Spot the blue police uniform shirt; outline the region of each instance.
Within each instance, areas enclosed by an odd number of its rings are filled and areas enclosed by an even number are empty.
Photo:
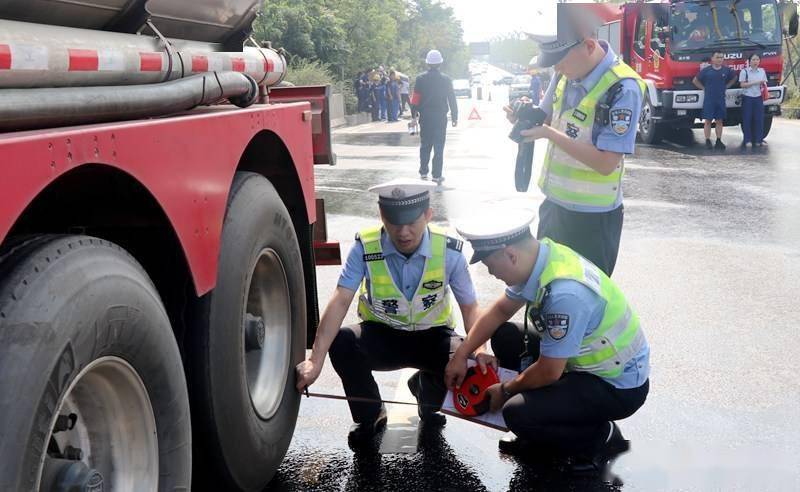
[[[637,82],[632,79],[623,79],[620,84],[621,90],[612,102],[610,112],[617,110],[627,110],[631,112],[630,125],[625,133],[621,135],[615,132],[610,123],[606,125],[594,123],[592,130],[592,143],[600,150],[609,151],[624,154],[634,154],[637,129],[637,124],[641,112],[642,102],[642,94]],[[574,109],[578,104],[599,81],[602,76],[617,60],[617,56],[608,44],[601,40],[599,45],[607,52],[602,60],[584,79],[573,81],[568,81],[565,91],[562,107],[562,114],[568,110]],[[622,204],[623,198],[622,187],[620,187],[617,198],[611,206],[605,207],[575,205],[563,203],[552,197],[546,198],[567,209],[582,212],[605,212],[614,210]],[[548,115],[552,116],[553,110],[553,96],[560,77],[556,73],[551,80],[542,102],[541,107]]]
[[[558,315],[559,319],[567,321],[567,329],[562,338],[556,339],[551,336],[548,329],[540,337],[540,355],[552,358],[568,358],[576,356],[579,352],[582,341],[598,327],[604,314],[605,301],[591,289],[577,281],[565,279],[557,279],[550,284],[550,292],[542,307],[542,312],[545,318],[549,315]],[[640,387],[648,379],[650,370],[649,359],[650,348],[648,344],[630,361],[625,366],[621,375],[616,378],[602,378],[620,390]],[[510,299],[521,302],[534,302],[539,286],[539,279],[549,257],[549,246],[540,242],[540,249],[532,274],[524,285],[513,286],[506,288],[506,296]]]
[[[407,300],[412,299],[422,278],[426,259],[432,256],[430,232],[426,230],[420,245],[414,253],[408,258],[397,250],[386,232],[382,230],[381,237],[382,251],[390,273],[398,288],[402,290]],[[459,305],[469,305],[476,302],[476,293],[467,266],[466,259],[462,253],[447,247],[445,259],[445,284],[449,285]],[[364,276],[370,276],[363,258],[364,254],[364,247],[360,240],[355,242],[349,253],[344,267],[339,278],[338,285],[356,292]]]

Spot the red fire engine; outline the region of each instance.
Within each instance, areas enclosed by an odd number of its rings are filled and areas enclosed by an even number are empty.
[[[662,138],[665,128],[695,128],[703,106],[703,92],[691,83],[702,64],[708,62],[713,51],[723,51],[727,65],[738,71],[745,67],[751,53],[761,55],[760,67],[765,69],[768,77],[769,99],[765,101],[765,133],[769,132],[774,116],[780,115],[786,88],[781,84],[783,67],[782,44],[784,36],[793,37],[797,34],[797,21],[784,23],[785,18],[797,17],[796,4],[768,0],[657,0],[659,1],[627,3],[622,5],[598,4],[591,6],[605,23],[598,31],[599,37],[608,41],[614,50],[643,77],[648,87],[639,124],[639,136],[646,143],[656,143]],[[737,84],[726,91],[727,115],[725,125],[738,125],[741,121],[741,90]],[[793,27],[784,30],[784,24]]]
[[[300,405],[293,374],[317,325],[315,262],[338,262],[338,245],[323,242],[314,187],[314,164],[332,164],[326,87],[278,87],[287,68],[283,54],[248,37],[260,0],[6,0],[0,3],[0,387],[0,490],[190,490],[193,475],[197,490],[261,490],[275,473],[289,446]]]

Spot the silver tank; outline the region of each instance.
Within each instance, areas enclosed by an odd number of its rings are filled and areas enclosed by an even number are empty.
[[[207,72],[235,71],[247,74],[261,86],[275,85],[284,78],[287,62],[276,50],[245,45],[260,2],[256,0],[80,0],[5,0],[0,3],[0,88],[27,88],[126,85],[158,83]]]

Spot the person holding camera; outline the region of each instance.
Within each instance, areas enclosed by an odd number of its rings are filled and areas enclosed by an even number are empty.
[[[616,263],[623,220],[623,198],[621,184],[624,166],[624,155],[634,153],[637,124],[642,106],[645,84],[633,69],[621,61],[606,42],[596,39],[594,32],[598,24],[587,17],[587,12],[577,5],[558,4],[558,30],[556,36],[530,35],[540,46],[539,65],[544,68],[553,66],[556,72],[540,105],[546,116],[543,124],[519,130],[523,141],[548,140],[546,154],[538,185],[546,197],[539,210],[538,238],[546,237],[570,247],[595,264],[610,277]],[[516,123],[519,112],[506,106],[509,119]]]

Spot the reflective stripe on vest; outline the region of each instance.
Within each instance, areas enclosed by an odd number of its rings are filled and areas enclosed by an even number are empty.
[[[543,166],[538,185],[545,195],[567,204],[586,206],[607,207],[613,205],[617,198],[624,170],[624,161],[620,163],[615,171],[606,176],[599,173],[571,156],[549,141]],[[628,78],[636,80],[644,94],[645,84],[636,72],[623,62],[617,61],[603,75],[598,82],[580,102],[575,108],[568,110],[562,115],[561,111],[567,82],[565,76],[560,79],[554,93],[553,104],[553,114],[551,126],[568,135],[577,142],[592,144],[592,131],[595,119],[596,107],[608,90],[619,80]],[[630,122],[632,126],[639,122]]]
[[[360,231],[360,237],[366,257],[377,258],[366,262],[369,275],[369,282],[366,277],[362,282],[359,295],[358,314],[362,320],[380,322],[401,330],[414,331],[423,330],[436,326],[444,326],[455,327],[450,299],[450,290],[445,278],[446,234],[444,230],[435,226],[429,226],[431,245],[431,257],[426,259],[423,273],[412,300],[408,301],[400,288],[396,285],[382,252],[381,239],[382,227],[377,226]]]
[[[533,313],[541,309],[542,302],[547,286],[556,279],[571,279],[581,283],[602,297],[606,304],[602,320],[597,328],[582,341],[578,355],[567,359],[567,369],[571,371],[589,372],[601,377],[612,379],[620,376],[626,364],[636,356],[647,344],[638,316],[629,306],[622,292],[611,279],[597,267],[567,247],[545,238],[541,241],[549,246],[549,258],[540,277],[540,285],[536,300],[533,304]]]

